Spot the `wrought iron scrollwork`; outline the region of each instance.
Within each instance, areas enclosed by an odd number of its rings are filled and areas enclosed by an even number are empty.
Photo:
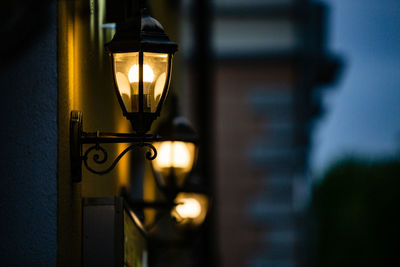
[[[70,147],[71,177],[73,182],[80,182],[82,177],[82,161],[87,169],[91,172],[100,175],[105,174],[113,170],[123,156],[128,152],[139,147],[145,147],[149,148],[145,155],[146,159],[151,160],[155,159],[157,155],[156,148],[150,143],[160,140],[158,136],[144,134],[140,135],[133,133],[106,133],[98,131],[96,132],[83,132],[83,117],[81,111],[71,111],[70,128]],[[95,166],[99,166],[108,162],[108,154],[105,148],[100,144],[105,144],[108,143],[125,143],[130,145],[121,152],[107,168],[98,170]],[[83,145],[92,145],[83,154]]]
[[[120,153],[115,159],[109,167],[103,170],[97,170],[91,167],[88,162],[90,153],[94,153],[92,157],[93,162],[99,165],[104,164],[108,159],[108,153],[103,147],[98,144],[92,146],[87,149],[82,159],[86,168],[91,172],[100,175],[105,174],[113,170],[123,156],[128,152],[132,150],[137,147],[148,147],[150,150],[146,152],[146,159],[150,160],[154,160],[157,155],[157,150],[152,144],[148,143],[134,143],[129,146]]]

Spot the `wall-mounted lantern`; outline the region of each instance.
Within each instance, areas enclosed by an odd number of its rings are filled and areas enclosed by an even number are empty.
[[[152,143],[157,150],[158,155],[151,163],[157,185],[165,197],[164,201],[149,202],[143,201],[130,200],[129,193],[125,196],[131,206],[136,209],[155,209],[160,211],[162,215],[168,215],[176,222],[178,227],[183,229],[196,228],[202,224],[206,216],[209,205],[209,201],[207,195],[196,186],[187,182],[187,178],[193,168],[197,158],[197,150],[198,140],[197,135],[187,120],[182,117],[177,117],[160,125],[157,132],[163,137],[159,140]]]
[[[73,182],[81,182],[82,161],[88,170],[97,174],[104,174],[110,172],[127,152],[137,147],[148,147],[151,151],[145,154],[147,159],[152,160],[157,157],[157,149],[151,144],[160,139],[156,136],[147,134],[153,122],[160,114],[163,103],[167,95],[170,81],[172,58],[177,49],[177,45],[169,39],[160,23],[149,15],[138,5],[133,18],[117,24],[117,31],[111,42],[105,45],[111,57],[115,89],[124,116],[131,122],[134,133],[117,133],[83,132],[83,114],[79,111],[72,111],[70,123],[70,145],[71,171]],[[126,143],[130,144],[114,161],[108,168],[100,170],[90,166],[90,162],[100,165],[108,161],[107,151],[100,145],[104,143]],[[83,153],[83,144],[93,144]],[[143,5],[142,1],[138,1],[139,5]],[[89,161],[90,154],[93,159]]]
[[[207,196],[203,194],[191,192],[180,192],[176,197],[174,201],[175,205],[171,211],[171,215],[181,227],[197,227],[201,225],[205,220],[209,205]]]
[[[152,123],[160,114],[161,108],[167,94],[170,81],[172,60],[174,54],[177,50],[177,45],[169,40],[161,24],[153,18],[142,13],[140,23],[140,31],[137,30],[139,21],[129,21],[125,23],[124,27],[119,27],[114,37],[110,43],[106,44],[106,48],[112,59],[113,76],[117,95],[124,116],[130,121],[135,132],[139,134],[145,134],[150,128]]]
[[[186,178],[193,168],[197,155],[197,146],[198,140],[197,135],[189,123],[183,117],[177,117],[170,123],[164,124],[159,128],[158,133],[162,136],[162,140],[152,143],[158,152],[158,157],[152,161],[152,165],[154,172],[157,184],[161,190],[165,193],[167,198],[174,198],[177,193],[182,189],[185,184]]]

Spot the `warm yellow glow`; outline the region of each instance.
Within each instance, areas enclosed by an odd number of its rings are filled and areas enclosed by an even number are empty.
[[[168,142],[162,142],[158,149],[158,154],[155,160],[158,166],[159,165],[161,167],[170,167],[172,159],[171,160],[171,156],[172,152],[171,153],[172,148],[171,146],[172,142]]]
[[[181,203],[176,206],[176,211],[182,219],[189,218],[193,219],[198,217],[201,213],[201,206],[198,200],[197,200],[193,198],[184,198],[179,200],[180,202]]]
[[[191,164],[191,160],[192,156],[191,157],[189,149],[184,142],[176,141],[177,142],[165,141],[167,142],[162,142],[158,150],[159,154],[156,159],[158,165],[162,168],[171,168],[169,167],[178,168],[186,168]]]
[[[166,74],[165,72],[161,74],[160,75],[157,80],[155,84],[155,88],[154,97],[156,100],[160,98],[163,92],[165,86],[166,78]]]
[[[208,208],[208,197],[202,194],[196,193],[180,192],[176,197],[174,201],[176,204],[175,208],[171,212],[171,216],[173,216],[180,225],[193,226],[198,226],[203,223],[207,214]]]
[[[169,62],[170,58],[168,54],[160,53],[143,52],[143,82],[142,87],[143,99],[143,111],[153,113],[157,111],[159,104],[161,100],[168,81]],[[139,88],[139,77],[140,63],[139,65],[140,52],[131,52],[127,53],[113,53],[114,72],[116,83],[125,108],[129,112],[139,112],[139,99],[140,95]]]
[[[173,156],[172,165],[175,167],[180,167],[184,168],[188,166],[189,165],[190,157],[189,149],[186,146],[184,142],[173,142],[172,148],[173,147],[172,158]]]
[[[136,64],[129,69],[128,76],[128,78],[130,83],[138,83],[139,81],[139,66]],[[154,79],[154,73],[152,69],[149,65],[145,64],[144,66],[143,64],[143,82],[147,82],[152,83]]]
[[[129,81],[126,77],[122,72],[117,72],[116,77],[117,81],[118,79],[119,86],[119,90],[122,96],[123,95],[127,95],[127,96],[131,94],[131,89]]]
[[[184,185],[186,178],[188,173],[192,170],[196,154],[196,148],[195,144],[190,142],[176,141],[163,141],[153,143],[157,151],[157,157],[152,161],[152,165],[155,172],[156,172],[156,176],[163,185],[168,183],[166,179],[173,175],[175,184],[179,187]]]

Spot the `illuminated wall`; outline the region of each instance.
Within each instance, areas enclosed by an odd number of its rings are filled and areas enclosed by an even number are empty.
[[[69,166],[69,118],[71,110],[81,110],[83,114],[83,123],[84,131],[94,132],[98,129],[104,132],[127,132],[131,130],[129,123],[123,116],[115,95],[112,80],[109,57],[104,50],[104,44],[111,40],[115,29],[105,26],[105,1],[64,1],[59,1],[58,10],[58,24],[59,28],[58,37],[58,64],[59,82],[58,135],[59,141],[58,160],[58,199],[59,219],[58,223],[59,245],[58,253],[60,265],[75,266],[80,264],[81,256],[81,202],[83,197],[103,197],[119,195],[122,187],[129,187],[131,174],[129,167],[130,156],[126,156],[120,161],[116,169],[108,174],[100,176],[92,174],[83,167],[82,182],[72,184]],[[106,145],[111,160],[117,156],[117,151],[121,151],[127,144]],[[97,167],[104,168],[109,165]],[[89,147],[84,145],[84,149]]]

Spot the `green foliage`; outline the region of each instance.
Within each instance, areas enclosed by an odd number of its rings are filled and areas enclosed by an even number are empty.
[[[400,239],[400,165],[399,161],[369,162],[353,159],[346,159],[336,164],[329,170],[320,184],[315,188],[313,205],[317,224],[316,260],[317,266],[400,266],[398,254],[398,250]]]

